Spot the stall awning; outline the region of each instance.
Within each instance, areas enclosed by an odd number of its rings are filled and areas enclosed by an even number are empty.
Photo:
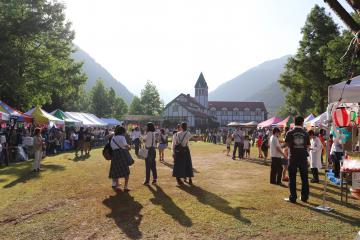
[[[66,125],[69,126],[81,126],[82,124],[82,122],[75,119],[73,119],[65,115],[65,113],[59,109],[56,110],[50,113],[52,115],[60,119],[64,120]]]
[[[262,128],[267,127],[271,127],[271,126],[275,125],[281,121],[281,119],[277,117],[273,117],[269,119],[258,124],[258,127]]]
[[[46,112],[46,111],[39,107],[35,107],[24,114],[26,114],[32,116],[36,125],[46,125],[51,123],[59,125],[63,125],[65,124],[64,120],[58,118]]]
[[[342,102],[347,103],[356,103],[360,102],[360,75],[351,79],[351,83],[350,84],[346,84],[347,81],[342,82],[334,85],[329,86],[328,91],[328,101],[329,103],[333,103],[338,102],[341,96],[342,91],[343,93],[342,98]]]
[[[121,125],[122,122],[118,121],[117,119],[111,118],[100,118],[102,121],[106,123],[110,126],[114,126]]]
[[[17,117],[17,121],[24,122],[26,122],[31,123],[33,119],[32,118],[32,117],[21,112],[11,107],[2,101],[0,101],[0,111],[4,112],[10,115],[10,117]]]
[[[277,126],[281,128],[290,127],[291,124],[294,123],[294,118],[292,116],[288,116],[288,117],[284,119],[284,120],[276,124]]]
[[[83,126],[90,127],[103,127],[108,125],[93,114],[77,112],[64,112],[64,114],[68,117],[82,122]]]

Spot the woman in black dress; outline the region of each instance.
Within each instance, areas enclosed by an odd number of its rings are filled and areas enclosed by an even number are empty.
[[[110,143],[112,150],[112,156],[110,169],[109,176],[112,180],[112,187],[117,189],[119,185],[118,178],[125,178],[124,191],[129,191],[128,184],[129,179],[130,171],[128,164],[128,158],[131,155],[126,152],[131,148],[126,142],[125,135],[126,131],[124,127],[118,125],[115,129],[114,136],[111,138]]]
[[[189,178],[189,184],[192,185],[192,177],[194,177],[192,165],[192,161],[190,151],[188,145],[188,143],[192,136],[190,132],[187,131],[187,123],[181,123],[181,128],[179,132],[177,132],[173,139],[173,145],[172,147],[174,156],[174,160],[173,177],[175,177],[179,185],[183,185],[184,184],[181,178]]]

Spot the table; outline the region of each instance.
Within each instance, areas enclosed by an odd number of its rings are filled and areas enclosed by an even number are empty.
[[[359,170],[357,171],[346,170],[341,169],[340,174],[341,186],[340,184],[341,192],[341,202],[343,202],[344,184],[344,179],[345,181],[345,203],[348,203],[348,195],[349,191],[348,187],[348,183],[352,176],[352,173],[356,172],[360,172]]]

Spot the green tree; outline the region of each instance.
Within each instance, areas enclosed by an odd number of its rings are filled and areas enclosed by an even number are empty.
[[[109,102],[108,93],[107,89],[106,89],[102,80],[98,79],[93,87],[90,92],[90,100],[91,98],[90,108],[91,112],[98,116],[99,117],[107,117],[111,116],[111,106]]]
[[[140,115],[144,114],[144,109],[141,102],[140,98],[136,96],[135,95],[130,105],[129,110],[129,114],[136,115]]]
[[[86,82],[86,77],[81,71],[82,64],[76,62],[71,58],[71,54],[74,50],[72,42],[74,38],[74,33],[71,29],[71,24],[65,21],[64,5],[56,1],[42,0],[9,0],[11,1],[0,1],[0,96],[10,104],[24,110],[36,105],[41,105],[46,104],[50,108],[61,108],[71,105],[80,93],[82,85]]]
[[[126,103],[123,98],[119,97],[118,96],[115,100],[115,102],[112,108],[112,117],[119,120],[127,113],[128,109],[128,107]]]
[[[144,88],[141,92],[141,103],[144,110],[144,113],[147,115],[157,116],[161,114],[163,109],[163,104],[160,98],[160,95],[156,87],[152,82],[148,80]]]
[[[288,92],[285,99],[287,113],[305,115],[311,112],[319,114],[326,110],[327,100],[327,91],[329,85],[337,82],[339,80],[328,76],[325,71],[327,58],[324,52],[328,52],[328,43],[337,38],[340,34],[337,26],[329,14],[326,13],[324,8],[315,5],[308,16],[304,26],[301,31],[303,36],[300,42],[300,46],[295,56],[289,59],[284,72],[281,76],[279,81],[283,89]]]

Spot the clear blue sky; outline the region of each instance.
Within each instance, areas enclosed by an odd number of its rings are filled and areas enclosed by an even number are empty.
[[[268,60],[295,53],[301,36],[300,31],[311,8],[316,4],[324,6],[331,15],[336,16],[322,0],[183,0],[179,1],[169,0],[63,0],[67,7],[66,13],[68,18],[73,24],[73,28],[76,32],[75,43],[87,52],[109,71],[114,77],[127,86],[132,93],[139,94],[145,82],[149,79],[157,85],[163,99],[167,102],[181,92],[193,94],[193,87],[200,72],[203,72],[210,89],[213,90],[222,83],[235,77],[250,68]],[[345,1],[341,1],[345,7]],[[337,22],[341,24],[339,20],[335,18]]]

